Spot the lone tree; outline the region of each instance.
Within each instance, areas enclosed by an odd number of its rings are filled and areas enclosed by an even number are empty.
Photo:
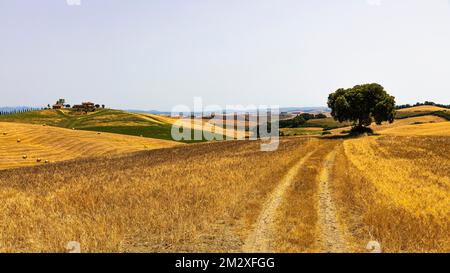
[[[353,122],[354,125],[351,132],[372,132],[367,126],[370,126],[373,121],[380,125],[383,121],[393,122],[395,117],[395,98],[387,93],[381,85],[374,83],[371,84],[357,85],[349,89],[339,89],[335,92],[329,95],[328,101],[328,105],[332,110],[331,115],[340,122],[349,121]]]

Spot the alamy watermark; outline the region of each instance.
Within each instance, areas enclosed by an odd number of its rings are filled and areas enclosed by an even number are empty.
[[[218,105],[210,105],[204,106],[201,98],[195,97],[193,109],[186,105],[178,105],[174,107],[171,112],[171,116],[179,119],[172,125],[171,135],[173,139],[178,141],[227,140],[262,140],[261,147],[261,151],[274,151],[278,149],[279,143],[279,106],[271,105],[272,106],[261,105],[257,106],[253,105],[227,105],[224,109]]]

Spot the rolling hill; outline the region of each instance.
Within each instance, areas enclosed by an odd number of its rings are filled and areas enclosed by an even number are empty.
[[[450,136],[450,122],[418,122],[414,124],[393,127],[384,129],[379,132],[384,135],[408,136]]]
[[[223,136],[236,137],[248,134],[234,129],[228,130],[212,124],[206,119],[201,121],[201,124],[195,124],[190,118],[176,118],[159,115],[143,113],[133,113],[120,110],[108,109],[101,109],[87,114],[67,109],[56,110],[48,109],[8,115],[0,115],[0,122],[10,122],[45,125],[53,126],[71,129],[93,131],[139,136],[169,140],[173,140],[171,134],[172,126],[176,123],[180,126],[186,128],[191,128],[193,137],[195,131],[205,130],[213,133],[220,137]],[[180,142],[189,143],[202,142],[206,140],[183,140]]]
[[[422,106],[416,106],[408,108],[404,108],[396,111],[401,113],[404,112],[427,112],[444,111],[448,111],[449,109],[441,107],[430,105],[424,105]]]
[[[400,119],[414,117],[418,116],[433,115],[442,117],[450,121],[450,109],[434,106],[428,105],[424,105],[426,106],[415,106],[413,107],[400,109],[396,111],[396,119]]]
[[[218,135],[218,137],[225,136],[233,138],[238,138],[247,136],[251,135],[249,133],[241,130],[231,129],[226,128],[227,123],[231,123],[233,127],[236,123],[239,126],[245,127],[246,124],[240,120],[240,123],[232,119],[226,121],[220,126],[215,125],[213,121],[207,119],[203,119],[197,124],[189,118],[177,118],[152,114],[142,114],[142,116],[148,117],[154,120],[173,125],[175,124],[180,125],[187,128],[192,128],[196,130],[202,130],[211,132]],[[257,124],[250,121],[246,121],[248,126],[254,126]],[[223,121],[223,116],[221,116],[216,118],[221,120],[221,117]]]
[[[182,145],[182,143],[172,141],[131,136],[106,133],[101,133],[66,129],[48,126],[7,122],[0,122],[0,170],[2,169],[44,164],[48,160],[49,163],[79,158],[102,156],[103,155],[113,155],[123,153],[128,153],[138,151],[171,147]]]
[[[172,147],[185,143],[204,142],[195,140],[178,142],[172,141],[171,131],[174,123],[180,121],[183,127],[201,130],[201,126],[194,124],[188,119],[182,120],[174,118],[149,114],[130,113],[118,110],[103,109],[85,114],[65,109],[57,110],[42,110],[6,115],[0,115],[0,169],[14,168],[34,165],[80,158],[104,155],[113,155],[145,150]],[[234,136],[234,130],[228,131],[221,128],[209,127],[214,132],[220,135],[224,134]],[[208,124],[208,120],[203,120],[203,125]]]
[[[105,132],[128,135],[139,136],[168,140],[172,140],[171,133],[172,124],[160,121],[146,115],[126,112],[125,111],[109,109],[101,109],[95,112],[91,112],[86,114],[66,109],[58,110],[46,110],[34,111],[10,115],[6,115],[0,116],[0,122],[11,122],[33,124],[55,126],[70,129]],[[198,141],[191,140],[181,142],[189,143]]]
[[[392,124],[384,122],[382,125],[377,125],[373,123],[370,127],[374,132],[376,134],[381,135],[386,134],[403,135],[412,134],[408,131],[412,128],[420,127],[423,134],[434,132],[432,135],[447,135],[445,128],[450,128],[450,123],[445,118],[435,115],[420,115],[418,116],[413,116],[400,119],[396,119]],[[332,135],[339,136],[344,136],[350,131],[351,127],[345,127],[333,129],[329,131]],[[442,133],[440,133],[434,129],[439,127],[444,130]],[[425,128],[431,128],[428,130]]]

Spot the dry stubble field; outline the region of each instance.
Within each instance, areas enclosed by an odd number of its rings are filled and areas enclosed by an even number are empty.
[[[268,252],[364,252],[368,240],[379,240],[384,252],[450,252],[450,164],[449,157],[450,137],[440,133],[450,123],[430,124],[405,125],[396,129],[403,133],[357,138],[324,138],[302,137],[283,138],[278,151],[269,153],[260,151],[259,141],[240,141],[196,144],[113,157],[85,158],[42,166],[0,171],[0,219],[0,247],[0,252],[63,252],[68,241],[79,241],[84,252],[172,252],[176,251],[217,252],[261,251]],[[417,137],[409,125],[418,128],[429,126],[435,128],[435,133]]]
[[[18,170],[5,170],[0,172],[0,196],[3,201],[0,206],[0,218],[9,220],[0,222],[0,251],[64,251],[65,243],[73,240],[80,241],[85,251],[240,251],[244,239],[259,213],[261,203],[287,169],[317,140],[301,139],[283,141],[280,149],[274,153],[260,152],[258,142],[229,142],[206,144],[138,153],[111,160],[101,158],[80,160]]]

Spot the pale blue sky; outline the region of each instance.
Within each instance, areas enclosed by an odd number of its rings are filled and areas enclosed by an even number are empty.
[[[62,96],[72,103],[88,100],[106,104],[112,107],[169,110],[176,104],[192,104],[194,95],[202,97],[205,104],[277,104],[283,106],[324,106],[329,93],[340,87],[350,87],[359,83],[378,82],[394,95],[400,104],[426,100],[450,104],[450,9],[448,0],[381,0],[380,5],[372,5],[378,0],[220,0],[81,0],[82,6],[68,6],[65,0],[0,0],[0,105],[45,105]]]

